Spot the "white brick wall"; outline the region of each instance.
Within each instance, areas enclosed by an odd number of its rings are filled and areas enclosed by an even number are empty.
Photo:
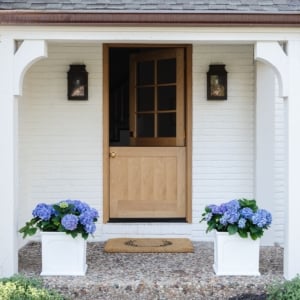
[[[20,226],[29,218],[33,207],[40,202],[54,202],[65,199],[80,199],[88,202],[99,210],[102,210],[102,96],[102,45],[98,44],[91,45],[81,44],[75,45],[49,44],[49,58],[36,63],[29,71],[26,76],[24,95],[20,102],[20,122],[19,126],[20,138],[20,172],[21,176],[19,197],[21,207]],[[69,69],[69,64],[80,63],[85,64],[89,75],[89,101],[67,101],[67,73]]]
[[[254,148],[255,142],[254,129],[255,99],[253,47],[249,45],[194,45],[193,54],[193,224],[108,224],[102,225],[102,159],[102,46],[98,44],[49,44],[49,58],[39,62],[30,69],[25,78],[24,96],[20,102],[20,198],[21,213],[19,218],[20,226],[28,219],[35,204],[41,202],[51,202],[68,198],[85,200],[98,209],[101,215],[97,233],[97,239],[104,239],[119,236],[156,236],[160,235],[177,236],[188,236],[195,240],[202,240],[210,238],[204,233],[205,225],[199,223],[202,211],[205,205],[229,200],[238,197],[253,197],[254,185]],[[85,63],[89,74],[89,101],[67,101],[67,87],[66,76],[71,63]],[[224,63],[228,72],[228,101],[206,101],[206,74],[209,64]],[[277,123],[276,180],[280,182],[276,196],[276,203],[279,219],[275,221],[279,232],[276,237],[280,243],[282,238],[283,214],[281,183],[283,179],[282,150],[283,125],[282,114],[282,105],[278,103]]]
[[[194,60],[193,69],[193,118],[194,122],[193,135],[193,222],[196,224],[200,217],[205,205],[212,203],[219,203],[241,197],[253,197],[254,177],[254,94],[255,90],[254,81],[253,47],[248,45],[196,45],[193,51]],[[228,74],[228,101],[206,101],[206,74],[209,64],[224,63]],[[205,224],[193,228],[193,239],[204,239],[208,237],[204,234]]]

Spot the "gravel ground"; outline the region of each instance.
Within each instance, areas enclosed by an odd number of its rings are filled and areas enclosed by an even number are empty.
[[[45,286],[58,290],[69,299],[87,300],[110,299],[130,300],[135,299],[144,300],[183,299],[208,300],[212,299],[251,300],[260,300],[265,299],[265,289],[267,284],[274,282],[283,281],[283,250],[280,246],[268,247],[260,247],[260,268],[261,276],[216,276],[213,271],[213,243],[203,242],[194,242],[195,253],[173,254],[160,253],[152,254],[109,254],[103,252],[104,243],[100,242],[88,243],[87,254],[87,260],[88,268],[86,276],[42,276]],[[19,272],[28,276],[39,276],[41,269],[41,248],[39,243],[31,242],[19,251]]]

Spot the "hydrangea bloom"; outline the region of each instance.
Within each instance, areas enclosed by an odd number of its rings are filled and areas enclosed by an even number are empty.
[[[222,203],[219,207],[218,209],[220,213],[221,214],[225,213],[227,210],[227,205],[224,203]]]
[[[262,228],[271,224],[272,219],[271,214],[267,211],[263,209],[259,209],[252,217],[252,221],[254,225],[255,223],[258,227]]]
[[[231,210],[236,211],[240,208],[240,204],[239,204],[238,200],[232,200],[227,203],[225,203],[225,206],[227,210]]]
[[[238,211],[236,210],[229,210],[225,212],[223,217],[226,219],[227,223],[232,224],[236,223],[238,220],[240,215]]]
[[[243,218],[239,219],[238,223],[238,227],[241,228],[245,228],[246,224],[246,222],[247,220]]]
[[[224,226],[226,226],[228,224],[227,219],[224,215],[222,218],[221,216],[220,223]]]
[[[272,216],[270,212],[266,211],[267,226],[270,226],[272,222]]]
[[[20,229],[19,232],[23,233],[23,237],[35,234],[37,230],[52,232],[65,232],[75,237],[79,234],[86,239],[89,234],[93,234],[96,229],[95,223],[99,216],[97,210],[91,207],[86,203],[79,200],[73,200],[67,199],[51,205],[42,203],[38,204],[32,213],[34,218],[27,222],[25,226]]]
[[[243,208],[242,208],[240,212],[241,216],[247,219],[251,219],[253,215],[254,214],[252,209],[247,207]]]
[[[221,208],[219,206],[215,205],[209,205],[208,207],[210,208],[212,213],[215,214],[221,214],[222,212]]]
[[[91,207],[90,212],[91,215],[94,219],[99,217],[98,211],[94,208],[92,208]]]
[[[78,200],[73,200],[72,203],[77,211],[80,213],[81,213],[90,209],[89,205],[86,203],[82,202]]]
[[[238,200],[235,199],[228,202],[217,205],[213,204],[209,205],[205,208],[205,211],[202,215],[201,221],[206,221],[208,225],[207,232],[214,229],[220,232],[228,232],[229,234],[233,234],[238,233],[242,237],[246,238],[250,233],[251,239],[256,239],[262,236],[265,229],[268,229],[272,222],[272,218],[271,214],[267,211],[263,209],[258,209],[257,205],[255,200],[240,199]]]
[[[239,210],[240,206],[237,200],[233,200],[229,202],[221,205],[219,208],[214,208],[214,211],[218,214],[222,215],[220,222],[222,225],[233,224],[237,222],[239,218],[240,214],[238,210]],[[213,214],[214,214],[213,210],[212,213]]]
[[[98,217],[98,215],[97,211],[93,210],[88,210],[84,211],[84,212],[80,214],[79,219],[81,224],[84,225],[91,223],[95,220],[94,219]]]
[[[94,223],[90,223],[88,224],[87,224],[84,226],[86,231],[87,232],[91,234],[93,234],[95,232],[96,228],[96,227]]]
[[[51,217],[51,216],[54,212],[52,207],[53,206],[42,203],[40,205],[39,203],[33,211],[32,214],[34,217],[37,217],[45,221],[48,221]]]
[[[71,231],[76,229],[78,224],[78,217],[72,214],[66,214],[61,220],[62,225],[66,230],[70,230]]]

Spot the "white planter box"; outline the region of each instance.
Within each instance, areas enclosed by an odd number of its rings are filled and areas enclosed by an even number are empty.
[[[65,233],[59,232],[41,232],[42,250],[42,270],[41,275],[85,275],[87,269],[86,258],[86,246],[87,242],[80,236],[73,238]]]
[[[256,276],[260,275],[259,270],[259,247],[260,243],[259,239],[255,240],[255,241],[250,238],[245,239],[240,237],[238,234],[230,235],[226,232],[215,232],[214,257],[214,263],[213,267],[216,275],[247,275]]]

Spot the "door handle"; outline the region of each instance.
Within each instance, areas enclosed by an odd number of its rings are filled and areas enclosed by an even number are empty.
[[[109,155],[111,158],[115,158],[117,156],[116,152],[112,151],[114,152],[110,152]]]

